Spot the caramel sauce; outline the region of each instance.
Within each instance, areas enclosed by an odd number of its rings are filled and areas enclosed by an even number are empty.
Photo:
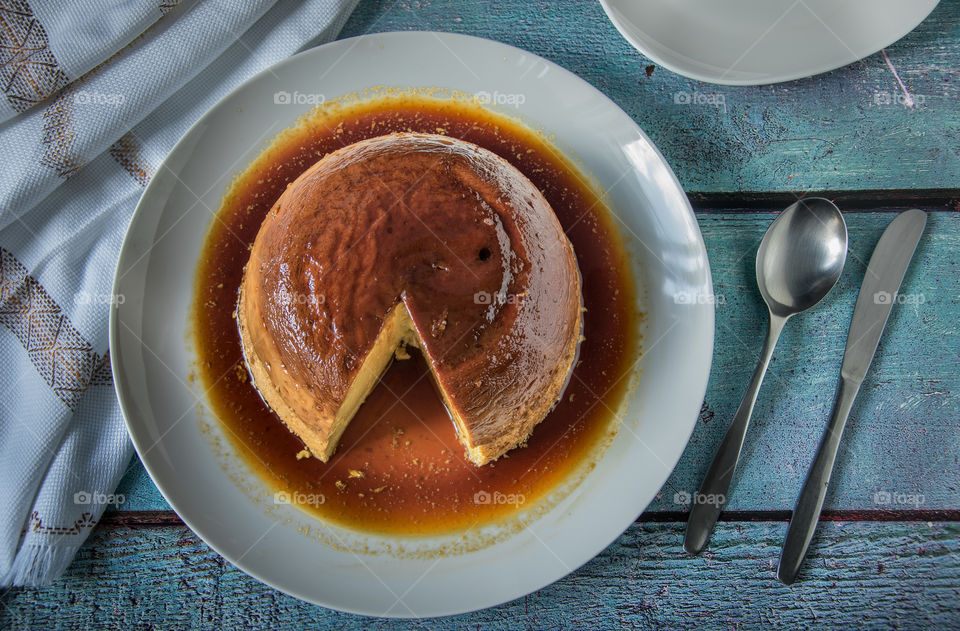
[[[193,324],[201,383],[220,422],[246,461],[276,490],[285,491],[306,510],[340,526],[364,532],[421,535],[465,531],[532,506],[594,462],[617,427],[616,413],[620,410],[638,351],[635,286],[620,236],[605,205],[578,170],[539,133],[514,120],[464,100],[409,94],[326,105],[284,133],[231,185],[207,237],[196,276]],[[536,428],[526,444],[487,466],[477,467],[467,460],[422,357],[411,350],[412,358],[395,361],[350,423],[329,463],[305,456],[303,443],[270,411],[252,386],[243,361],[235,311],[244,266],[262,220],[288,183],[327,153],[362,139],[400,131],[441,133],[480,145],[510,161],[543,192],[573,245],[582,277],[584,306],[584,337],[576,366],[561,401]]]

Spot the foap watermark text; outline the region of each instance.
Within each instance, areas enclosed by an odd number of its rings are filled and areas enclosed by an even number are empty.
[[[873,500],[876,505],[891,508],[908,506],[918,508],[925,504],[925,497],[923,493],[913,492],[908,493],[881,489],[875,492],[873,496]]]
[[[482,490],[474,494],[474,503],[482,505],[508,505],[519,506],[525,503],[525,496],[522,494],[506,494],[496,490],[492,493]]]
[[[697,492],[692,494],[686,491],[679,491],[674,494],[673,500],[675,504],[682,506],[689,506],[693,504],[702,504],[716,506],[721,506],[725,504],[725,495],[721,494],[705,494]]]
[[[273,94],[274,104],[281,105],[304,105],[315,106],[322,105],[326,102],[325,95],[316,93],[305,93],[297,91],[292,92],[280,91]]]
[[[293,492],[283,491],[276,491],[273,496],[273,502],[277,505],[296,505],[319,506],[325,503],[325,496],[321,494],[305,493],[297,491]]]
[[[726,299],[724,295],[720,294],[710,294],[699,292],[693,292],[681,291],[674,294],[674,300],[675,304],[686,304],[690,305],[707,304],[721,305],[726,304]]]
[[[673,100],[676,105],[684,105],[709,106],[721,108],[725,114],[727,110],[724,94],[712,92],[710,93],[678,91],[673,93]]]
[[[925,295],[921,293],[917,294],[904,294],[896,293],[892,294],[885,291],[879,291],[874,293],[873,298],[874,303],[880,305],[884,304],[913,305],[917,305],[926,304]]]
[[[116,107],[123,105],[125,98],[124,94],[81,90],[73,94],[73,100],[76,105],[94,105]]]
[[[124,494],[107,494],[100,492],[79,491],[74,494],[73,499],[74,504],[82,506],[107,505],[113,505],[118,507],[125,502],[125,498]]]
[[[519,93],[503,93],[496,91],[493,92],[481,91],[473,95],[480,104],[489,105],[496,105],[509,106],[517,108],[524,104],[526,100],[526,95]]]

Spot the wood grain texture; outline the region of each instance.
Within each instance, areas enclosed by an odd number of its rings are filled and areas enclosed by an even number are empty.
[[[637,524],[601,554],[562,580],[529,596],[481,612],[415,623],[366,618],[314,607],[266,587],[225,562],[182,526],[143,528],[116,526],[95,531],[62,581],[46,589],[12,589],[1,597],[0,627],[14,629],[99,628],[133,629],[174,628],[234,629],[263,628],[399,629],[404,628],[446,629],[689,628],[707,629],[832,627],[875,629],[956,628],[960,623],[960,523],[823,523],[800,581],[789,589],[776,581],[775,568],[786,523],[720,523],[708,554],[691,560],[681,549],[682,524]]]
[[[392,30],[429,30],[459,32],[493,39],[535,52],[579,75],[610,97],[640,125],[660,148],[687,191],[788,191],[920,188],[956,188],[960,182],[960,45],[960,3],[946,0],[914,31],[886,51],[917,105],[912,109],[903,105],[901,88],[880,53],[832,72],[811,78],[771,86],[745,87],[715,86],[687,79],[659,67],[648,77],[646,68],[653,63],[635,51],[617,32],[596,0],[518,1],[369,0],[361,3],[344,28],[342,37]],[[677,104],[678,96],[699,94],[721,97],[726,107]]]
[[[915,260],[902,286],[902,296],[912,302],[895,308],[848,424],[826,508],[848,510],[893,509],[960,509],[960,341],[955,320],[960,304],[960,213],[933,208]],[[884,228],[897,214],[893,211],[847,213],[850,251],[842,280],[822,304],[788,322],[761,392],[743,454],[730,507],[734,510],[791,510],[830,413],[850,319],[867,261]],[[776,213],[733,209],[728,212],[700,213],[699,220],[709,255],[717,298],[716,341],[711,376],[705,406],[685,454],[649,511],[673,511],[683,508],[674,501],[674,493],[695,491],[750,379],[762,342],[767,312],[756,289],[754,266],[756,247]],[[125,510],[160,510],[169,508],[137,461],[117,491],[126,496]],[[896,504],[894,493],[916,495],[917,502]],[[891,506],[875,502],[877,491],[891,492]]]

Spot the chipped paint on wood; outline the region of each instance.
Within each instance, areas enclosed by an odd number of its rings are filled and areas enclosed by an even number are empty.
[[[418,628],[540,629],[663,628],[807,628],[821,624],[841,628],[956,628],[960,623],[960,559],[958,555],[959,523],[823,523],[798,582],[789,588],[776,581],[775,570],[786,523],[719,523],[708,552],[699,558],[688,557],[681,548],[682,524],[635,524],[604,552],[567,577],[529,596],[480,612],[417,623]],[[410,628],[410,623],[349,615],[309,605],[263,585],[226,562],[182,526],[161,526],[147,529],[118,527],[96,531],[62,581],[46,589],[14,589],[4,594],[0,625],[14,630],[68,628],[180,628],[239,629],[272,628],[391,629]]]

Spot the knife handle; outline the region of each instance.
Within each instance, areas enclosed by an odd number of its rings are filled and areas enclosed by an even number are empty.
[[[850,410],[860,387],[859,383],[842,378],[839,384],[831,418],[792,515],[778,567],[778,579],[786,585],[792,585],[801,566],[818,523],[840,442]]]

